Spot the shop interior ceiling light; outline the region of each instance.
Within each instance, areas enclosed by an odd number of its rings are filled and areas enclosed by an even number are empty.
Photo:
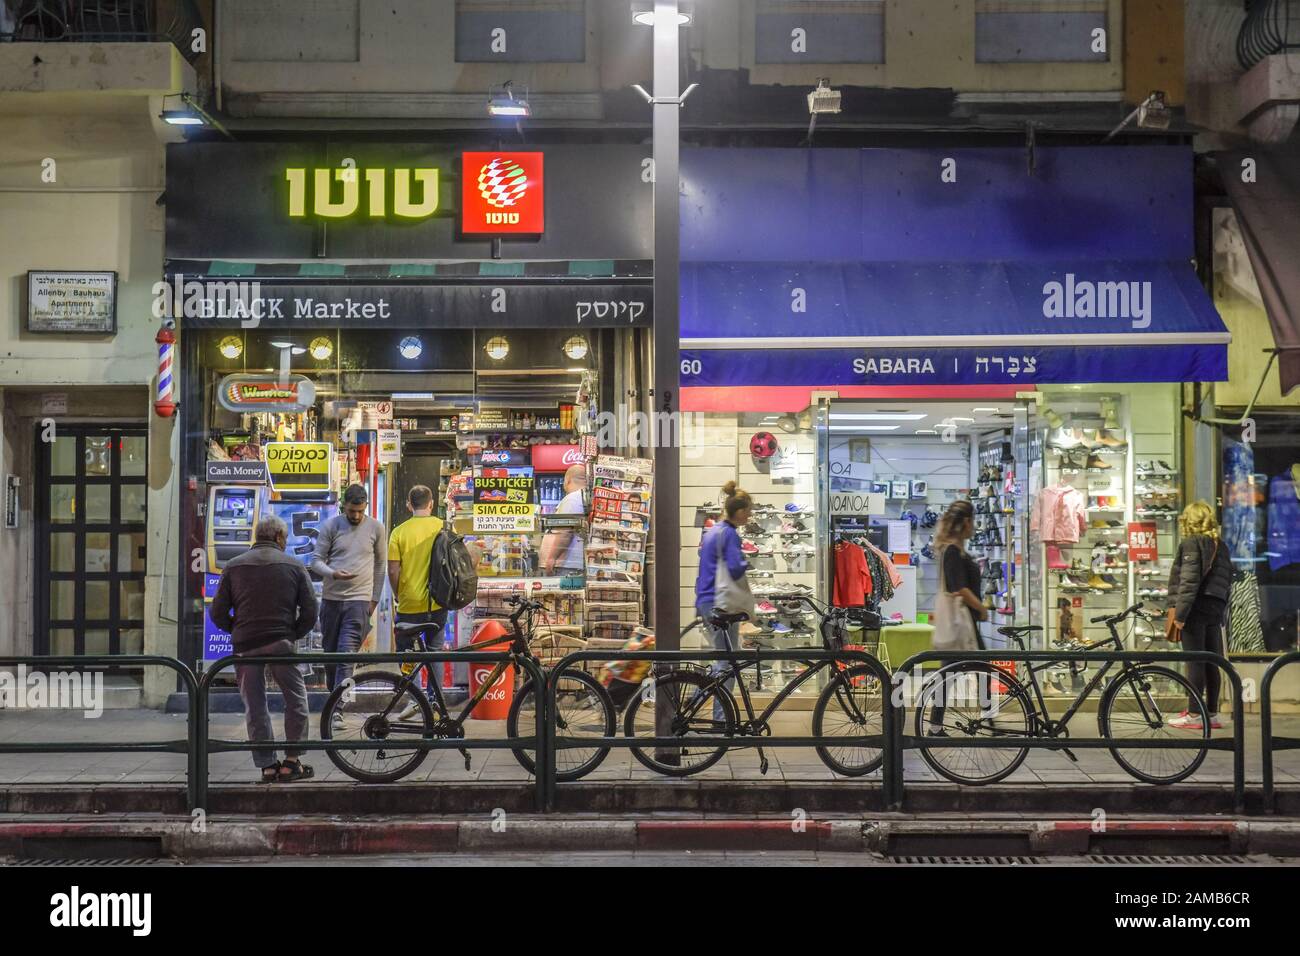
[[[631,4],[632,19],[637,24],[645,26],[653,26],[656,18],[653,0],[638,0]],[[685,26],[692,22],[693,12],[689,4],[679,4],[676,16],[676,21],[679,26]]]
[[[570,338],[564,343],[563,350],[565,355],[570,359],[575,361],[580,360],[588,354],[589,348],[588,344],[585,338],[575,335]],[[583,369],[571,369],[578,372]]]
[[[507,339],[503,336],[492,336],[485,344],[484,349],[488,357],[496,361],[500,361],[505,359],[509,353],[510,347]]]
[[[291,355],[300,355],[306,353],[307,349],[299,346],[295,346],[292,342],[280,341],[272,341],[270,344],[274,347],[283,350],[289,350]]]
[[[855,413],[843,413],[835,412],[831,415],[832,421],[917,421],[927,418],[927,413],[893,412]]]
[[[232,335],[224,338],[220,341],[218,348],[221,355],[225,358],[231,360],[239,358],[242,354],[243,350],[243,344],[241,339],[237,336]]]
[[[308,350],[311,356],[318,361],[324,361],[330,358],[334,352],[333,344],[327,337],[321,336],[312,340],[309,345]]]
[[[422,341],[417,336],[406,336],[400,342],[398,348],[402,357],[409,360],[413,360],[419,358],[423,351]]]

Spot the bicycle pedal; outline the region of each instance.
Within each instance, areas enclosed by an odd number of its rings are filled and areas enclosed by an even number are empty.
[[[765,776],[768,772],[769,766],[769,761],[765,758],[760,759],[760,773]]]
[[[1074,752],[1067,748],[1062,748],[1062,752],[1073,762],[1078,763],[1078,757]]]
[[[467,772],[471,770],[471,753],[465,750],[460,751],[464,758],[464,767]]]

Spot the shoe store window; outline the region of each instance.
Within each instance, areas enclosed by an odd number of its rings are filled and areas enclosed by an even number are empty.
[[[1136,385],[1132,386],[1071,386],[1043,391],[1034,416],[1042,450],[1029,469],[1030,530],[1034,559],[1030,565],[1031,619],[1044,627],[1042,646],[1050,648],[1109,639],[1109,629],[1091,619],[1120,612],[1140,601],[1144,612],[1121,632],[1125,647],[1138,650],[1176,650],[1164,641],[1163,615],[1168,604],[1168,579],[1178,542],[1177,519],[1183,505],[1182,494],[1179,401],[1176,385]],[[1048,674],[1047,685],[1060,690],[1077,689],[1083,676],[1062,667],[1062,674]]]

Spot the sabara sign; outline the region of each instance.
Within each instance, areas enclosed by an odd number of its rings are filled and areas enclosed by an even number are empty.
[[[322,442],[275,442],[266,444],[266,461],[272,487],[278,491],[329,491],[331,485],[332,445]]]
[[[540,234],[544,232],[544,201],[543,154],[539,152],[465,152],[462,158],[462,232],[469,235],[494,234]]]

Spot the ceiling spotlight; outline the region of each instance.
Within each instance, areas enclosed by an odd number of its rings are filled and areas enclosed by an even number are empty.
[[[585,338],[581,336],[576,335],[571,337],[564,343],[563,348],[564,354],[570,359],[575,361],[583,359],[588,353],[589,347]]]
[[[531,114],[527,98],[527,89],[522,97],[516,97],[513,92],[511,81],[507,81],[499,88],[490,89],[487,107],[489,116],[513,118],[528,118]]]
[[[221,124],[186,93],[164,95],[163,100],[163,108],[158,117],[166,123],[174,126],[189,127],[211,126],[231,139],[230,133]],[[179,106],[168,108],[167,103],[168,99],[179,100]]]
[[[313,359],[320,361],[328,360],[332,355],[334,349],[333,344],[329,338],[325,336],[320,336],[315,338],[309,343],[308,350]]]
[[[399,353],[404,359],[411,360],[417,359],[421,356],[423,349],[422,341],[416,336],[406,336],[400,342],[398,348]]]
[[[222,357],[231,360],[237,359],[242,355],[243,349],[243,342],[239,336],[231,335],[222,339],[218,345],[218,349]]]
[[[806,95],[809,114],[836,114],[841,112],[841,104],[842,96],[841,91],[829,88],[829,77],[820,77],[818,81],[816,88]]]
[[[653,0],[640,0],[631,4],[632,19],[635,23],[645,26],[653,26],[656,20],[655,5]],[[679,7],[675,15],[677,24],[682,27],[692,22],[692,15],[689,8]]]
[[[1171,124],[1172,112],[1167,102],[1166,95],[1163,91],[1152,91],[1137,107],[1122,120],[1120,124],[1105,137],[1102,142],[1107,142],[1119,133],[1135,119],[1139,128],[1166,130]]]
[[[306,353],[307,349],[303,347],[297,346],[291,342],[285,341],[271,341],[270,345],[275,348],[285,351],[292,355],[300,355]]]
[[[510,347],[507,339],[503,336],[492,336],[485,344],[485,352],[489,357],[495,361],[500,361],[505,359],[509,353]]]

